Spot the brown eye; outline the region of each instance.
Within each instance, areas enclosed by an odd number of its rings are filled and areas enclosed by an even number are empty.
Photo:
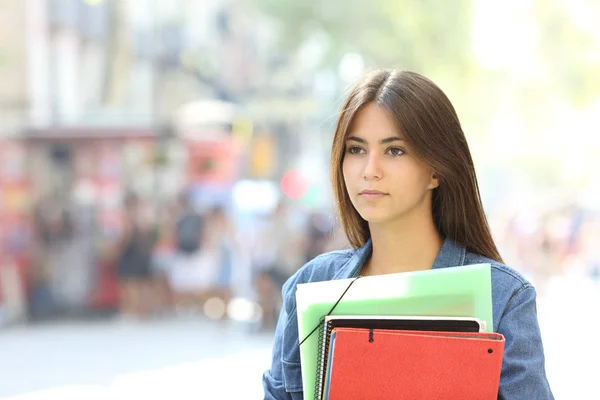
[[[357,146],[349,146],[346,150],[347,153],[350,154],[356,155],[357,154],[361,154],[363,151],[363,149]]]
[[[393,148],[389,148],[387,152],[392,156],[397,157],[395,156],[400,156],[404,154],[404,150],[401,148],[395,147],[391,147]]]

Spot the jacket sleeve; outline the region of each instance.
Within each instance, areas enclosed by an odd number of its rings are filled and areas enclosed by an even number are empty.
[[[499,391],[499,399],[506,400],[520,399],[541,400],[549,400],[554,398],[547,380],[545,369],[545,360],[541,336],[537,317],[535,289],[530,285],[525,285],[513,294],[498,325],[498,333],[503,334],[506,340]]]
[[[264,400],[293,400],[302,399],[302,390],[298,391],[288,392],[286,389],[283,359],[284,350],[290,350],[283,347],[291,343],[288,343],[289,339],[284,340],[284,331],[289,323],[296,323],[295,291],[289,291],[290,286],[294,288],[297,280],[294,276],[287,281],[282,290],[283,304],[277,324],[272,354],[272,363],[270,368],[263,375]],[[294,344],[297,345],[297,338]],[[289,383],[288,386],[293,387]],[[294,387],[294,390],[298,388]]]

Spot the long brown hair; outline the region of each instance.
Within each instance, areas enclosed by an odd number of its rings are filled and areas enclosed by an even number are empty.
[[[370,236],[368,224],[358,213],[351,202],[345,186],[342,167],[345,151],[345,140],[353,120],[362,107],[373,102],[385,109],[395,122],[415,153],[434,170],[440,184],[432,193],[432,212],[435,225],[440,234],[464,246],[470,251],[500,262],[501,258],[492,237],[482,205],[474,165],[464,133],[454,107],[441,89],[430,80],[414,72],[390,70],[376,70],[367,75],[353,87],[344,104],[337,123],[331,151],[331,177],[334,197],[343,228],[352,246],[358,248],[365,244]]]

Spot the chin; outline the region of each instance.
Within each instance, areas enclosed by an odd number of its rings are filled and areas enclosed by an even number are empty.
[[[368,210],[360,210],[359,213],[360,216],[369,223],[382,223],[387,221],[391,219],[391,215],[383,210],[378,210],[370,209]]]

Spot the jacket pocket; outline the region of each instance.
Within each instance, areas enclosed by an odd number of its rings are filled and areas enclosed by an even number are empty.
[[[302,393],[303,389],[302,384],[301,367],[300,363],[293,362],[289,362],[282,360],[283,377],[284,383],[285,388],[287,393],[300,393],[299,399],[303,398],[302,397]]]

